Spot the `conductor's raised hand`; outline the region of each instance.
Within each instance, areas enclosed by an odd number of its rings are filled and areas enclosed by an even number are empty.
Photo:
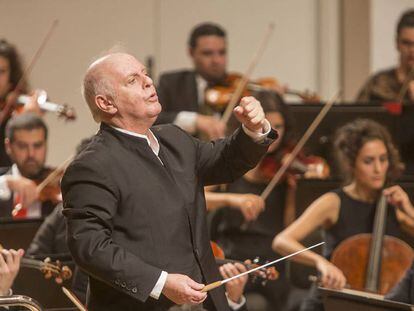
[[[242,123],[245,127],[251,131],[261,133],[263,132],[263,126],[265,118],[265,115],[260,102],[253,97],[249,96],[250,97],[243,97],[240,102],[239,106],[234,108],[234,113],[238,121]]]
[[[169,299],[175,303],[179,305],[184,304],[191,304],[193,305],[202,303],[207,297],[207,293],[202,293],[200,290],[204,288],[204,284],[197,283],[186,275],[178,274],[168,274],[162,293]]]

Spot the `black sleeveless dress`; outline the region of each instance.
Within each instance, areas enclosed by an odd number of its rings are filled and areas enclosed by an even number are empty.
[[[376,203],[369,203],[356,200],[351,197],[341,188],[331,191],[340,197],[340,208],[337,223],[324,231],[324,237],[325,243],[324,245],[323,256],[329,260],[333,251],[341,242],[349,237],[362,233],[372,233],[374,222],[376,207]],[[303,311],[320,311],[324,310],[322,300],[315,285],[311,289],[308,296],[303,303],[300,310]],[[386,227],[385,231],[387,235],[393,236],[401,239],[403,235],[396,217],[395,207],[389,205],[387,211]]]

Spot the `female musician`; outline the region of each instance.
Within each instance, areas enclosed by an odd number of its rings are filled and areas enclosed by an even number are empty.
[[[15,102],[19,93],[27,94],[28,88],[27,82],[23,76],[23,82],[20,82],[19,90],[16,90],[17,85],[23,74],[21,59],[15,47],[5,40],[0,39],[0,107],[2,112],[7,102]],[[11,166],[11,161],[5,151],[4,143],[5,133],[5,127],[10,115],[7,115],[0,125],[0,167]],[[37,93],[35,92],[31,97],[30,103],[24,106],[23,110],[26,112],[33,112],[40,116],[41,114],[40,109],[37,103]]]
[[[275,256],[271,248],[271,243],[274,236],[284,228],[286,224],[292,221],[294,216],[294,183],[286,179],[273,189],[272,193],[265,202],[259,197],[269,181],[263,174],[260,163],[242,178],[227,186],[226,193],[206,193],[207,204],[208,210],[217,209],[212,218],[212,239],[217,242],[223,249],[227,258],[240,260],[253,259],[258,256],[265,260],[273,260]],[[287,288],[282,266],[276,268],[280,273],[279,279],[275,281],[269,281],[264,285],[248,283],[245,293],[249,310],[281,310],[286,296]],[[280,138],[270,146],[269,151],[274,159],[282,160],[280,153],[288,143],[291,133],[291,122],[287,111],[287,107],[277,101],[274,94],[268,93],[261,93],[257,96],[263,105],[267,118],[272,126],[278,131]],[[211,197],[215,195],[223,197],[221,201],[212,202]],[[217,208],[227,206],[231,208]],[[239,209],[235,207],[239,204]]]
[[[394,180],[400,175],[403,166],[400,161],[398,152],[392,142],[389,134],[386,129],[374,121],[365,119],[358,119],[344,126],[338,130],[335,142],[335,149],[338,161],[342,169],[346,182],[345,186],[324,195],[311,204],[309,208],[293,223],[276,237],[273,242],[273,249],[283,254],[293,252],[305,248],[299,242],[320,226],[324,229],[326,238],[324,251],[322,256],[310,251],[296,256],[293,260],[316,267],[320,273],[322,285],[326,287],[339,289],[345,286],[346,280],[342,272],[329,261],[332,252],[339,243],[347,238],[360,233],[372,233],[376,204],[381,192],[386,196],[388,201],[394,208],[389,208],[386,223],[386,234],[401,238],[402,229],[412,233],[414,229],[414,209],[407,195],[399,185],[388,187],[386,183]],[[303,303],[302,310],[323,310],[322,302],[318,296],[315,286],[311,291],[310,296]]]

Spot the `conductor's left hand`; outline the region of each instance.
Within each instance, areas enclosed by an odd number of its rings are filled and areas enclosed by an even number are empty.
[[[261,133],[263,132],[263,126],[265,118],[265,115],[260,103],[260,102],[253,97],[249,96],[250,97],[243,97],[240,102],[239,106],[234,108],[234,113],[239,122],[241,122],[245,127],[251,131]]]
[[[185,303],[186,304],[191,304],[193,305],[202,303],[207,297],[207,293],[202,293],[201,291],[204,287],[204,285],[196,282],[187,276],[180,274],[168,274],[167,279],[163,288],[162,292],[165,296],[176,304],[180,305]]]

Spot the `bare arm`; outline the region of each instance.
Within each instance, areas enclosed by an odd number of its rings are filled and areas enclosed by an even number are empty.
[[[272,245],[273,250],[285,255],[301,250],[305,248],[300,242],[302,240],[312,232],[319,227],[331,225],[336,223],[338,218],[340,201],[337,195],[333,193],[327,193],[312,203],[302,215],[288,227],[274,238]],[[316,267],[322,275],[322,282],[324,286],[336,288],[344,288],[346,280],[341,271],[320,255],[312,251],[308,251],[293,257],[293,261]]]
[[[207,210],[212,211],[220,208],[227,207],[238,209],[243,215],[246,221],[251,221],[255,220],[258,216],[264,209],[265,204],[263,199],[259,196],[254,194],[223,193],[220,193],[205,191]]]
[[[412,236],[414,236],[414,208],[407,194],[400,186],[396,185],[383,190],[384,195],[386,196],[389,203],[396,207],[396,215],[397,219],[400,224],[402,229]]]

